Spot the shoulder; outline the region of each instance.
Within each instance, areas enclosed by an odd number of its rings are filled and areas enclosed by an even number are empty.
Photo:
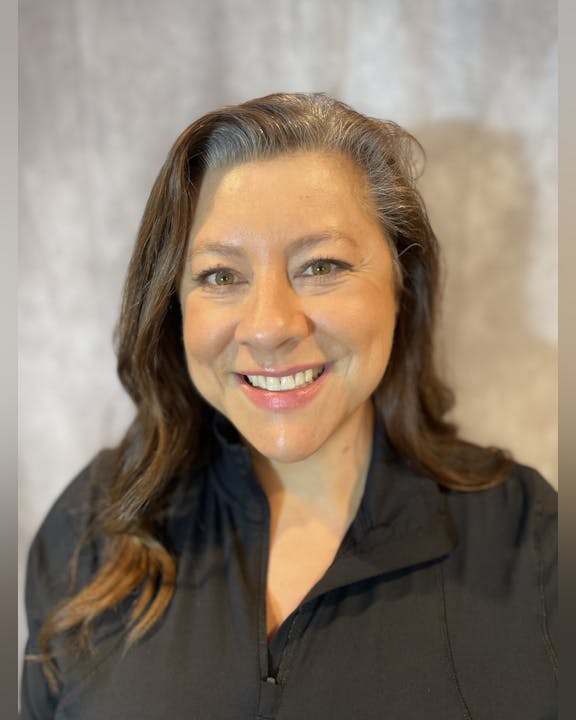
[[[55,500],[35,535],[28,552],[26,582],[26,605],[30,622],[43,621],[47,609],[57,603],[70,588],[70,566],[76,549],[85,541],[90,549],[84,556],[78,567],[80,581],[89,573],[101,542],[99,537],[89,535],[95,519],[105,497],[113,461],[113,450],[102,450],[80,471]]]
[[[106,496],[108,483],[113,467],[113,450],[102,450],[74,477],[55,500],[39,528],[34,538],[33,545],[43,544],[48,540],[52,546],[54,541],[63,536],[70,540],[70,534],[77,535],[83,531],[97,513]]]
[[[484,684],[477,682],[478,667],[482,667],[487,678],[491,673],[494,691],[490,702],[506,704],[507,698],[498,688],[519,686],[526,677],[532,677],[529,696],[535,703],[553,697],[558,665],[557,649],[559,636],[558,625],[557,492],[535,469],[515,463],[506,480],[493,488],[472,492],[445,492],[450,513],[459,541],[452,554],[447,557],[442,573],[446,614],[452,650],[461,680],[471,700],[480,707],[485,703]]]
[[[448,505],[459,525],[489,524],[493,532],[499,530],[514,534],[516,538],[522,531],[532,527],[536,524],[547,525],[557,520],[557,492],[543,477],[537,470],[528,466],[515,463],[506,479],[497,486],[483,490],[468,492],[447,491]]]
[[[554,605],[557,564],[557,492],[536,470],[525,465],[515,464],[506,480],[495,487],[473,492],[446,491],[449,514],[455,526],[458,542],[451,565],[457,577],[469,583],[478,581],[481,585],[499,587],[501,591],[524,587],[523,592],[546,585],[552,594],[550,602]]]

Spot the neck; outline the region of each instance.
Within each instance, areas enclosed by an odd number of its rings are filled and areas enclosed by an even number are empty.
[[[297,507],[303,512],[308,512],[339,525],[352,519],[360,503],[364,489],[371,454],[374,420],[374,407],[369,401],[362,407],[321,446],[312,456],[296,463],[283,463],[271,460],[252,450],[253,465],[260,484],[273,506],[283,505]]]

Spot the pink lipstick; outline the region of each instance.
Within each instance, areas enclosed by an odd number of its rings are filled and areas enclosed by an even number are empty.
[[[260,408],[268,410],[289,410],[304,407],[316,396],[323,386],[330,371],[329,365],[320,365],[320,366],[301,368],[293,368],[281,371],[260,371],[256,373],[237,374],[240,384],[240,389],[253,404]]]

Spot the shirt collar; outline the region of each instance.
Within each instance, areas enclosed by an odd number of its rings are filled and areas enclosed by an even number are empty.
[[[306,600],[346,584],[436,561],[447,555],[456,547],[458,540],[456,529],[449,512],[445,493],[435,481],[413,470],[391,447],[381,424],[376,422],[372,455],[363,497],[358,511],[330,568],[308,595]]]
[[[414,470],[392,447],[381,422],[376,418],[371,458],[364,493],[356,515],[331,566],[322,579],[309,593],[308,599],[342,585],[437,560],[448,554],[456,547],[458,540],[456,530],[447,507],[445,491],[433,480]],[[212,475],[213,479],[227,500],[243,511],[252,522],[262,523],[264,519],[265,496],[256,479],[248,452],[233,425],[219,413],[215,413],[213,427],[219,451]]]

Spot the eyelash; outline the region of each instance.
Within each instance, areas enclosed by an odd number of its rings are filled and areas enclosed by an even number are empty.
[[[235,274],[234,271],[227,267],[223,266],[213,267],[199,273],[192,278],[194,282],[201,286],[208,287],[218,288],[219,287],[226,287],[226,285],[220,286],[213,282],[208,282],[208,278],[212,275],[214,275],[220,272],[227,272],[233,275]]]
[[[322,278],[331,278],[340,271],[353,269],[350,264],[333,258],[323,257],[318,257],[307,261],[301,268],[298,274],[305,277],[312,277],[322,281]],[[224,266],[218,266],[204,270],[193,277],[194,282],[203,287],[214,289],[235,286],[235,282],[228,284],[218,285],[214,282],[207,281],[211,276],[221,272],[227,272],[234,276],[236,275],[235,271],[228,267]],[[305,275],[305,271],[315,265],[320,264],[331,265],[333,268],[331,272],[324,274],[312,275],[314,274]]]
[[[351,270],[352,266],[346,262],[327,257],[320,257],[309,260],[301,270],[299,274],[303,275],[305,270],[319,263],[325,264],[333,266],[334,270],[326,275],[310,275],[310,277],[322,278],[323,277],[329,277],[339,272],[337,271]]]

